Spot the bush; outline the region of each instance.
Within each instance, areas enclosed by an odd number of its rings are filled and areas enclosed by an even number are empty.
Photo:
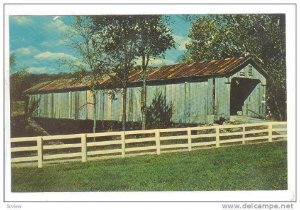
[[[171,120],[173,112],[173,105],[171,104],[167,104],[166,97],[165,95],[162,95],[162,93],[157,93],[159,94],[156,94],[150,106],[146,108],[146,126],[148,129],[157,128],[165,128],[172,127],[172,123]]]

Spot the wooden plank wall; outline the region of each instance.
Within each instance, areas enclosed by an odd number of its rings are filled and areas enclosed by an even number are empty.
[[[69,99],[69,93],[67,92],[65,93],[61,93],[60,96],[60,117],[58,118],[68,118],[69,116],[69,103],[68,105]]]
[[[79,94],[78,95],[78,99],[79,103],[78,102],[79,107],[78,112],[78,119],[84,120],[85,118],[86,120],[86,91],[79,91],[75,93]]]
[[[59,93],[57,94],[53,94],[53,105],[54,105],[52,109],[53,109],[53,118],[59,118],[58,111],[59,113],[58,99]],[[47,93],[46,96],[48,95],[49,96]]]
[[[265,114],[265,89],[266,81],[265,77],[258,72],[253,66],[252,71],[252,76],[248,74],[249,65],[240,71],[245,71],[245,76],[241,76],[240,72],[238,72],[228,78],[225,77],[215,78],[215,114],[213,108],[213,78],[200,82],[188,82],[176,84],[172,84],[151,86],[147,86],[147,106],[149,106],[157,94],[161,93],[166,96],[167,103],[173,104],[174,111],[172,121],[176,123],[212,123],[214,117],[216,119],[223,117],[229,120],[230,112],[230,80],[235,77],[258,79],[262,82],[257,85],[255,89],[246,101],[248,108],[260,114]],[[41,98],[39,109],[33,113],[35,117],[74,119],[93,119],[93,99],[91,91],[75,91],[77,92],[55,93],[32,95],[30,100]],[[121,121],[122,115],[122,95],[120,90],[114,91],[114,98],[111,94],[112,92],[108,90],[98,90],[96,93],[96,120],[110,120]],[[141,121],[141,87],[132,87],[127,89],[127,121]],[[254,116],[250,112],[248,116]]]
[[[93,92],[89,90],[88,90],[86,94],[86,99],[87,103],[86,108],[87,109],[86,112],[86,118],[89,119],[93,119],[94,117],[94,105]]]
[[[185,109],[190,112],[187,114],[189,121],[186,122],[191,123],[207,123],[208,107],[212,105],[211,104],[210,99],[208,93],[208,83],[206,80],[205,82],[197,83],[185,83],[190,87],[187,90],[186,94],[187,96]]]
[[[228,81],[226,77],[221,77],[219,78],[215,78],[215,108],[216,106],[215,117],[217,119],[224,118],[228,120],[230,116],[230,84],[228,84]]]
[[[150,106],[156,94],[161,93],[166,95],[166,100],[168,104],[172,104],[174,113],[173,112],[172,121],[178,123],[206,123],[208,97],[207,92],[207,82],[187,82],[189,83],[172,84],[157,86],[147,86],[147,106]]]
[[[207,110],[211,103],[209,100],[212,98],[208,95],[207,87],[209,83],[205,82],[194,82],[192,83],[168,84],[169,85],[149,86],[147,88],[147,106],[151,106],[150,105],[157,94],[161,93],[166,96],[167,103],[171,104],[172,102],[174,111],[172,120],[177,123],[206,123]],[[93,119],[93,99],[91,91],[77,91],[75,92],[57,93],[43,94],[30,96],[32,101],[35,98],[41,98],[39,108],[33,115],[37,117],[71,119]],[[121,121],[122,113],[122,95],[120,90],[115,91],[113,99],[110,95],[107,90],[98,90],[96,93],[96,120],[112,120]],[[140,87],[133,87],[127,89],[127,121],[141,121],[141,92]]]

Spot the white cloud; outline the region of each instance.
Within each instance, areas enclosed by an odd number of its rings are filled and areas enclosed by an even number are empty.
[[[51,74],[61,72],[62,72],[61,69],[54,68],[49,66],[45,66],[41,67],[40,66],[36,67],[37,66],[33,66],[26,68],[26,70],[28,73],[35,74],[44,74],[42,73]]]
[[[174,61],[172,60],[165,59],[159,58],[155,58],[157,59],[153,59],[149,61],[149,66],[159,66],[170,65],[174,64]]]
[[[47,73],[48,72],[46,67],[29,67],[25,70],[29,73],[36,74]]]
[[[31,20],[29,16],[11,16],[11,20],[20,25],[27,24],[31,23]]]
[[[185,45],[189,42],[189,38],[184,37],[182,36],[176,35],[172,36],[174,37],[174,41],[177,43],[175,45],[177,50],[182,50],[180,51],[186,50],[186,49]]]
[[[12,51],[12,52],[18,54],[16,55],[26,56],[38,53],[39,51],[39,50],[31,46],[27,47],[19,48],[17,49]]]
[[[47,30],[54,30],[62,32],[67,32],[67,30],[68,30],[70,26],[66,25],[61,19],[57,18],[57,19],[54,20],[54,18],[46,27]]]
[[[160,58],[153,58],[151,59],[150,57],[149,66],[157,67],[158,66],[170,65],[174,64],[174,61],[166,59]],[[139,65],[143,64],[142,63],[141,58],[140,58],[136,60],[136,64]]]
[[[48,47],[54,47],[59,46],[66,45],[67,41],[66,39],[62,39],[58,40],[44,41],[40,44],[43,46]]]
[[[44,60],[62,59],[71,59],[75,60],[77,59],[73,56],[65,53],[54,53],[47,51],[40,53],[34,56],[35,59]]]

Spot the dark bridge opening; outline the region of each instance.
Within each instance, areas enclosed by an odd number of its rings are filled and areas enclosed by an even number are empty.
[[[255,79],[239,78],[233,78],[231,81],[230,101],[230,115],[237,115],[238,110],[239,111],[243,111],[243,107],[245,104],[246,99],[247,99],[252,92],[260,81]],[[242,114],[245,115],[245,113]]]

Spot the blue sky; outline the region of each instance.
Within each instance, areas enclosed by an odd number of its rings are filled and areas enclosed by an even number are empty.
[[[66,37],[71,17],[69,16],[10,16],[9,23],[9,29],[10,37],[9,35],[10,53],[15,53],[17,66],[11,73],[24,69],[30,73],[40,74],[43,73],[49,73],[51,74],[63,72],[70,72],[70,68],[63,67],[58,64],[59,59],[71,59],[76,60],[76,54],[73,49],[68,46],[68,41]],[[155,65],[163,65],[176,63],[179,57],[185,53],[185,44],[187,43],[188,39],[187,35],[190,27],[190,22],[186,21],[183,16],[176,15],[172,15],[169,27],[172,29],[174,38],[176,42],[176,49],[173,49],[166,51],[164,59],[160,58],[152,61],[150,64]]]

